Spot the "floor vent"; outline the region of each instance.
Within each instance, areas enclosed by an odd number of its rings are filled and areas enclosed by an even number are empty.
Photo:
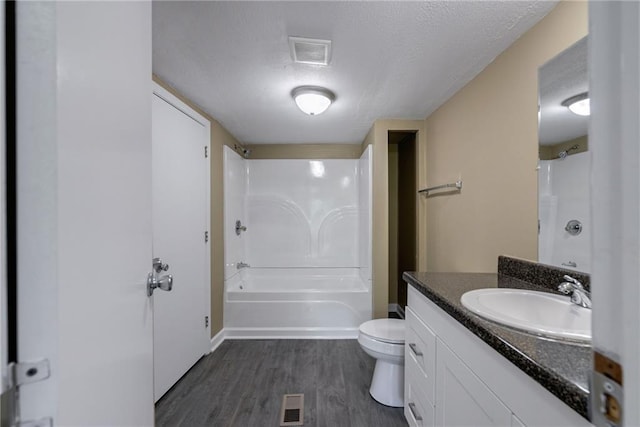
[[[304,394],[286,394],[283,398],[280,420],[280,426],[302,426],[304,422],[304,416],[303,412],[304,406]]]

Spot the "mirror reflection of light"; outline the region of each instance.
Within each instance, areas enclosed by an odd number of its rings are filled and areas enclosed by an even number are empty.
[[[584,92],[577,95],[569,98],[562,102],[561,105],[566,107],[573,113],[577,115],[584,116],[590,116],[590,101],[588,92]]]
[[[341,185],[343,188],[347,188],[349,185],[351,181],[349,177],[343,177],[341,181]]]
[[[322,161],[310,161],[310,170],[311,174],[315,177],[322,178],[325,174],[325,169],[324,165]]]
[[[590,100],[591,99],[588,98],[581,100],[569,105],[568,107],[570,111],[577,115],[584,116],[589,116],[590,114]]]

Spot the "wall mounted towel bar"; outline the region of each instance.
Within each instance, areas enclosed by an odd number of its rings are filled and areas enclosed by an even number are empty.
[[[462,188],[462,180],[459,180],[456,182],[427,188],[419,190],[418,193],[423,193],[428,196],[431,191],[443,189],[448,188],[456,188],[457,190],[461,190]]]

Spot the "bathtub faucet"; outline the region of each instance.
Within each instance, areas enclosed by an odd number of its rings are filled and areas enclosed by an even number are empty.
[[[241,261],[236,263],[236,266],[238,270],[245,268],[249,268],[250,266],[250,265]]]

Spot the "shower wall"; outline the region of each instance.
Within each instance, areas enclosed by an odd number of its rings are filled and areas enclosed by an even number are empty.
[[[359,178],[358,185],[359,207],[359,258],[360,276],[363,281],[369,284],[369,288],[371,288],[372,272],[372,208],[373,187],[372,178],[372,146],[368,145],[358,162]]]
[[[225,282],[224,327],[227,338],[355,338],[361,323],[371,318],[372,311],[371,286],[372,168],[371,147],[367,148],[360,159],[305,160],[294,159],[245,159],[228,147],[224,147],[225,245]],[[247,230],[236,235],[235,224],[238,219]],[[239,262],[250,264],[247,268],[237,268]]]
[[[248,191],[246,204],[250,238],[246,245],[246,254],[253,267],[358,267],[359,262],[358,251],[358,160],[290,160],[248,160]]]
[[[224,266],[224,279],[228,280],[239,272],[235,265],[239,262],[246,262],[246,233],[242,232],[238,235],[235,231],[235,224],[237,220],[241,221],[243,225],[247,223],[247,218],[245,204],[245,199],[247,188],[247,178],[248,172],[245,159],[227,146],[223,146],[224,187],[224,255],[225,259]]]
[[[539,180],[539,219],[540,223],[539,240],[539,262],[559,266],[584,272],[590,272],[591,268],[590,255],[590,234],[589,177],[590,164],[589,151],[568,156],[564,159],[545,160],[540,161]],[[565,228],[569,220],[579,220],[582,225],[582,232],[575,236],[568,233]]]
[[[302,160],[257,160],[245,159],[225,145],[224,150],[225,181],[224,186],[225,210],[225,280],[238,273],[237,262],[245,262],[254,267],[278,268],[305,267],[359,268],[362,280],[371,281],[371,194],[372,190],[371,169],[371,148],[367,148],[360,159]],[[248,230],[236,235],[235,224],[238,219]]]

